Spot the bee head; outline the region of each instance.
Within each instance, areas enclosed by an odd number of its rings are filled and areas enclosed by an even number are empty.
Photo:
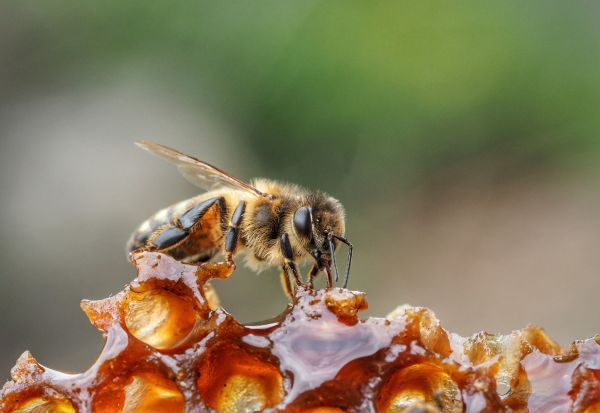
[[[324,268],[328,273],[333,264],[336,282],[339,278],[335,260],[335,249],[339,241],[349,245],[349,254],[346,281],[350,267],[352,246],[344,237],[345,229],[344,209],[340,202],[334,198],[321,193],[317,193],[309,196],[306,204],[297,208],[293,215],[293,226],[296,235],[306,250],[315,260],[320,269]]]

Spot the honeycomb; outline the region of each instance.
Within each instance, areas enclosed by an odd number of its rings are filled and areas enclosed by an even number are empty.
[[[531,326],[507,335],[481,333],[462,338],[443,329],[434,314],[426,308],[401,306],[384,318],[359,318],[358,313],[367,307],[365,293],[337,288],[317,291],[300,289],[293,303],[277,318],[262,324],[242,325],[221,307],[208,281],[229,276],[234,269],[226,263],[208,263],[197,266],[181,263],[166,255],[144,252],[131,255],[139,276],[119,293],[102,301],[82,301],[81,307],[94,326],[103,332],[106,343],[95,364],[83,373],[67,374],[42,366],[27,351],[19,358],[0,394],[0,412],[26,413],[117,412],[253,412],[257,411],[321,413],[348,412],[569,412],[600,412],[600,337],[578,341],[563,349],[539,328]]]

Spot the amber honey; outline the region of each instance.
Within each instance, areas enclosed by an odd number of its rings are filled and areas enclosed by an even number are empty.
[[[579,340],[563,350],[539,328],[531,327],[505,335],[479,334],[465,338],[446,332],[429,309],[402,306],[384,318],[360,318],[358,313],[367,306],[364,293],[341,289],[319,290],[299,290],[294,303],[272,322],[258,325],[242,325],[217,305],[215,296],[208,283],[211,279],[228,277],[234,269],[223,262],[195,266],[180,263],[168,256],[155,253],[140,253],[131,257],[139,276],[120,293],[106,300],[82,302],[82,307],[94,325],[105,334],[106,344],[96,363],[86,371],[78,374],[65,374],[39,365],[28,352],[23,354],[12,371],[12,380],[5,384],[0,397],[0,412],[60,413],[81,412],[109,413],[118,412],[235,412],[274,411],[324,413],[357,412],[500,412],[504,411],[541,412],[600,412],[600,339]]]

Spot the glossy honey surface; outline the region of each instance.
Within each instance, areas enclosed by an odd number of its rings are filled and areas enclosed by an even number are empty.
[[[138,253],[131,257],[139,276],[121,292],[102,301],[82,301],[82,308],[96,327],[103,332],[106,343],[95,364],[83,373],[66,374],[41,366],[27,351],[19,359],[1,393],[0,412],[58,413],[81,412],[242,412],[267,411],[306,412],[494,412],[498,411],[547,412],[600,412],[600,339],[591,338],[562,349],[539,328],[531,327],[505,335],[479,333],[467,338],[452,334],[443,329],[433,313],[425,308],[401,306],[384,318],[359,318],[358,313],[367,306],[365,294],[340,288],[315,291],[300,289],[293,304],[272,322],[244,326],[217,305],[214,293],[207,284],[211,279],[228,277],[234,269],[224,263],[211,263],[195,266],[180,263],[168,256],[156,253]]]

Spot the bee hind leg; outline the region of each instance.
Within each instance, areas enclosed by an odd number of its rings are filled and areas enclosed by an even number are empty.
[[[174,251],[178,246],[184,243],[186,239],[194,230],[198,225],[202,225],[200,222],[208,210],[219,202],[222,208],[223,197],[215,197],[204,201],[192,207],[185,212],[174,222],[161,226],[152,233],[147,242],[147,247],[152,250],[169,253]]]
[[[214,250],[209,252],[203,254],[199,254],[195,256],[189,257],[185,260],[186,263],[191,264],[196,264],[196,265],[205,263],[211,260],[215,254]]]
[[[206,200],[192,207],[182,214],[178,219],[178,226],[184,230],[188,231],[198,223],[210,208],[218,202],[221,204],[221,212],[223,211],[223,207],[222,203],[224,202],[223,197],[214,197]]]
[[[187,230],[172,226],[166,225],[156,230],[152,235],[149,240],[149,245],[154,249],[159,251],[167,249],[179,243],[185,239],[189,234]]]

